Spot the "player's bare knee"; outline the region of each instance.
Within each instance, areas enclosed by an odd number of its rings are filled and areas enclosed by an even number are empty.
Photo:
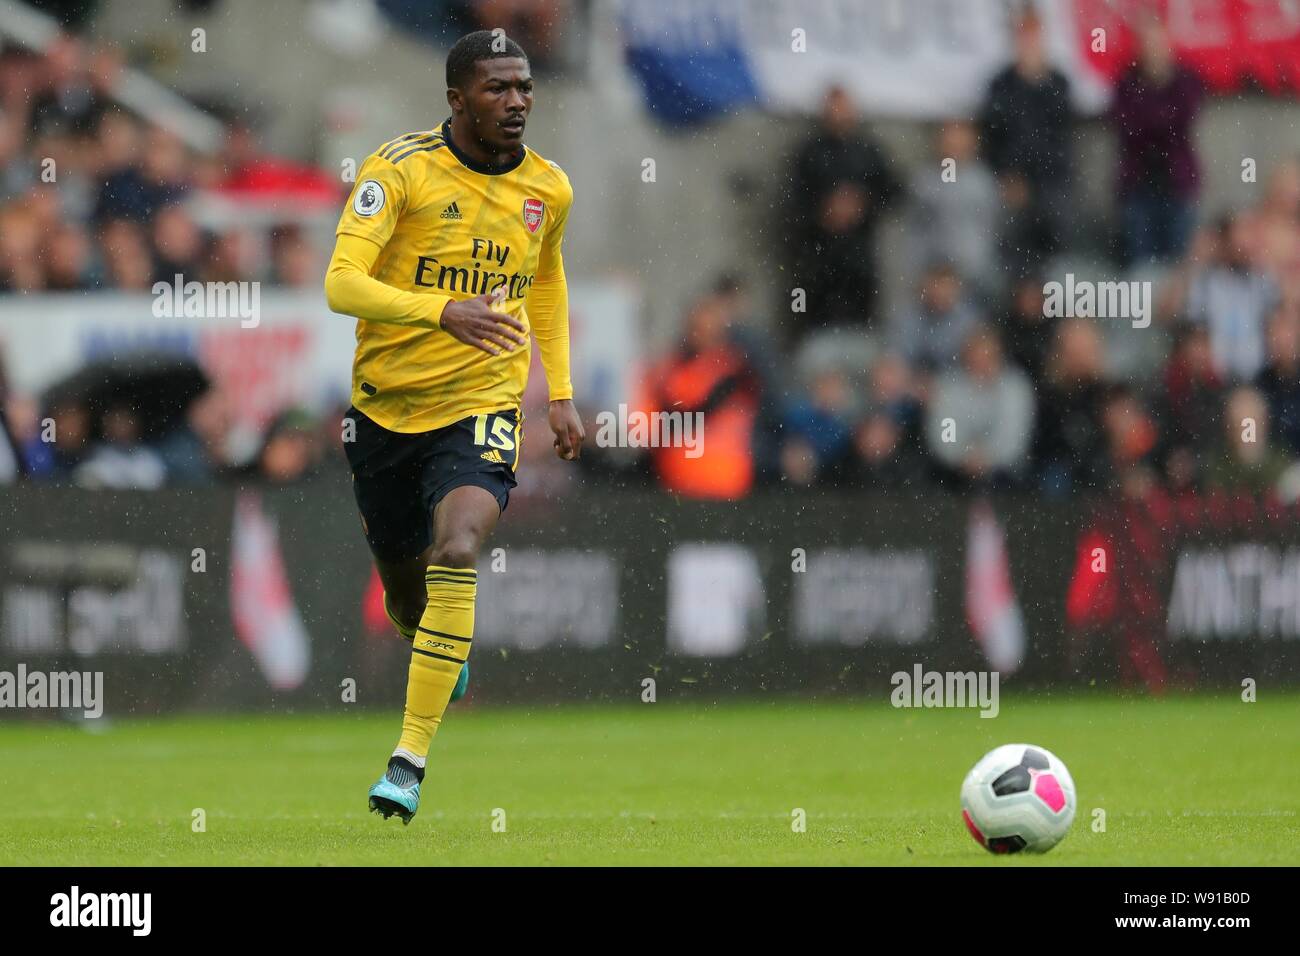
[[[474,568],[477,563],[477,541],[474,535],[467,534],[454,537],[436,547],[433,556],[431,563],[442,567],[453,568]]]

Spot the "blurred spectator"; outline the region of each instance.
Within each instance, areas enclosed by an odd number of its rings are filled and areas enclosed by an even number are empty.
[[[1144,17],[1139,30],[1140,51],[1138,60],[1117,82],[1110,114],[1118,136],[1119,159],[1118,187],[1123,223],[1125,261],[1130,263],[1177,258],[1183,252],[1193,227],[1199,171],[1194,141],[1194,125],[1205,95],[1198,75],[1176,63],[1166,29],[1155,16]]]
[[[152,285],[154,268],[151,255],[140,224],[127,219],[117,219],[106,222],[100,230],[100,242],[104,258],[107,284],[116,289],[139,291],[149,290]]]
[[[21,123],[21,117],[13,112],[0,110],[0,202],[8,201],[24,192],[34,180],[34,171],[22,154],[25,143],[24,128]]]
[[[818,479],[818,462],[815,449],[807,438],[800,436],[792,436],[783,442],[780,449],[780,468],[782,481],[792,486],[803,487],[812,485]]]
[[[94,214],[98,221],[121,218],[137,222],[145,222],[155,211],[158,197],[138,163],[141,152],[139,127],[135,120],[120,112],[105,113],[99,125],[98,141],[101,161],[98,176],[100,187]]]
[[[1035,413],[1033,390],[1025,374],[1004,362],[998,337],[991,329],[980,324],[971,332],[963,348],[961,367],[938,376],[927,413],[926,439],[929,452],[951,479],[978,485],[1004,485],[1015,482],[1026,466]]]
[[[919,444],[921,407],[916,395],[909,368],[901,358],[891,353],[884,353],[874,362],[870,371],[869,410],[854,426],[849,450],[830,471],[830,480],[845,486],[896,488],[907,486],[920,487],[928,481],[927,466]]]
[[[12,205],[0,211],[0,292],[26,292],[40,290],[44,284],[44,276],[40,260],[41,233],[38,220],[29,207]]]
[[[1069,147],[1071,134],[1070,83],[1064,74],[1048,64],[1040,18],[1031,9],[1018,20],[1014,33],[1015,61],[993,78],[982,110],[981,123],[986,157],[998,180],[1009,217],[1005,245],[1006,264],[1014,277],[1026,269],[1035,270],[1064,244],[1072,175]]]
[[[813,377],[807,398],[794,402],[785,414],[783,434],[787,443],[796,443],[799,456],[793,460],[798,475],[803,475],[805,460],[810,458],[811,473],[816,474],[833,465],[846,453],[851,435],[852,394],[848,377],[841,369],[833,367],[819,370]],[[783,451],[783,464],[787,458]]]
[[[212,242],[209,254],[201,266],[199,281],[220,283],[240,281],[252,274],[254,262],[253,241],[251,235],[240,229],[234,229],[219,236]]]
[[[887,415],[899,425],[906,439],[911,440],[919,437],[922,412],[919,385],[911,369],[901,356],[891,352],[885,352],[877,357],[869,369],[869,404],[871,409]]]
[[[32,198],[32,189],[47,193],[49,198],[44,201],[55,215],[80,224],[88,222],[94,215],[100,196],[99,159],[91,135],[46,135],[31,144],[27,156],[30,174],[27,197]]]
[[[155,489],[162,486],[166,477],[166,470],[160,456],[141,442],[141,428],[135,412],[125,404],[114,404],[105,409],[100,425],[101,440],[93,446],[87,459],[76,467],[73,476],[77,484],[91,489]]]
[[[838,462],[830,476],[832,481],[843,486],[885,489],[918,488],[926,485],[928,478],[926,464],[915,443],[907,440],[905,430],[894,417],[879,410],[871,412],[854,427],[849,453]]]
[[[153,222],[151,231],[154,262],[153,276],[155,282],[163,282],[171,286],[178,274],[182,276],[182,282],[193,280],[199,274],[205,243],[203,234],[182,205],[168,205],[159,210]]]
[[[792,286],[805,289],[807,312],[796,316],[795,338],[813,329],[837,324],[869,322],[875,315],[878,284],[873,243],[880,216],[895,202],[902,190],[881,147],[859,132],[860,119],[847,91],[833,86],[826,95],[818,129],[795,151],[789,166],[785,218]]]
[[[29,121],[33,81],[31,74],[33,67],[25,58],[0,53],[0,202],[6,201],[24,191],[35,178],[35,171],[24,155],[29,135]]]
[[[82,41],[70,35],[62,35],[53,41],[47,49],[42,63],[41,90],[34,98],[31,110],[30,122],[33,135],[40,136],[55,130],[70,133],[84,133],[93,126],[103,108],[103,102],[96,90],[88,67],[86,53]]]
[[[940,260],[951,261],[966,282],[987,292],[997,289],[998,278],[996,237],[1000,228],[1001,209],[996,180],[986,164],[979,158],[977,137],[974,125],[965,121],[950,121],[939,127],[934,144],[934,163],[918,171],[911,181],[910,230],[914,247],[912,261],[922,263]],[[951,160],[955,164],[951,181],[944,178],[942,164]]]
[[[1292,459],[1273,445],[1270,439],[1268,411],[1264,397],[1254,388],[1242,386],[1233,390],[1228,399],[1223,418],[1222,444],[1218,453],[1209,463],[1205,475],[1206,488],[1260,495],[1275,492],[1282,477],[1293,464]]]
[[[1203,326],[1183,325],[1178,328],[1174,347],[1164,370],[1161,415],[1165,425],[1165,468],[1167,481],[1174,489],[1183,490],[1193,486],[1203,468],[1208,453],[1218,441],[1218,424],[1225,394],[1223,383],[1214,366],[1208,333]]]
[[[455,6],[464,6],[473,25],[469,29],[504,29],[507,35],[519,42],[528,53],[531,65],[547,67],[558,53],[564,25],[569,22],[571,12],[569,0],[457,0]]]
[[[1109,489],[1131,493],[1136,489],[1148,489],[1155,474],[1155,458],[1158,451],[1159,431],[1154,418],[1140,397],[1127,385],[1117,384],[1109,387],[1103,405],[1102,420],[1106,443],[1106,484]]]
[[[1256,238],[1258,267],[1275,279],[1281,287],[1284,302],[1293,307],[1300,306],[1300,159],[1290,158],[1279,163],[1269,175],[1262,200],[1244,216],[1249,219]]]
[[[319,283],[323,267],[299,226],[289,225],[273,230],[270,237],[272,264],[271,281],[278,285],[294,288],[316,287]]]
[[[64,222],[53,229],[46,242],[43,257],[46,274],[45,285],[49,291],[82,291],[92,287],[94,280],[90,237],[82,226]]]
[[[1220,220],[1212,246],[1211,258],[1203,268],[1194,268],[1187,280],[1186,319],[1207,327],[1216,370],[1227,380],[1239,382],[1252,380],[1262,367],[1265,355],[1265,321],[1279,303],[1279,293],[1274,280],[1253,268],[1254,238],[1249,221],[1239,216],[1227,215]]]
[[[128,114],[119,110],[110,110],[101,115],[95,131],[92,146],[97,154],[100,174],[106,177],[135,166],[140,153],[140,128],[138,122]]]
[[[1099,487],[1105,476],[1105,446],[1101,418],[1105,389],[1102,339],[1094,322],[1085,318],[1065,319],[1057,329],[1043,385],[1039,390],[1039,403],[1034,448],[1035,467],[1040,486],[1047,493],[1058,495]]]
[[[726,315],[724,322],[729,340],[741,351],[756,380],[759,402],[754,424],[753,453],[756,482],[779,480],[780,431],[782,427],[784,409],[787,404],[785,369],[779,366],[777,357],[771,349],[769,336],[756,321],[747,286],[743,279],[735,273],[725,272],[718,276],[712,287],[711,296]]]
[[[323,456],[314,419],[302,410],[292,409],[279,415],[269,427],[261,449],[251,467],[257,476],[273,484],[290,484],[310,477],[316,470]]]
[[[176,135],[155,125],[149,130],[142,160],[142,169],[154,209],[183,200],[192,186],[190,170],[192,166],[188,150]]]
[[[169,483],[192,485],[208,484],[226,472],[229,465],[225,446],[232,424],[231,410],[227,400],[217,389],[209,389],[189,404],[186,410],[184,422],[154,443],[153,447],[165,465]]]
[[[433,4],[428,0],[375,0],[375,8],[394,21],[403,31],[431,42],[449,46],[461,35],[479,29],[503,29],[507,35],[519,41],[528,54],[533,70],[548,68],[563,52],[563,41],[566,35],[565,27],[571,23],[573,0],[441,0]]]
[[[964,295],[962,281],[956,269],[949,262],[937,262],[926,268],[920,280],[915,311],[902,314],[896,319],[892,332],[892,346],[913,365],[925,371],[943,370],[957,363],[965,343],[980,317]]]
[[[39,424],[39,430],[30,436],[24,450],[24,456],[33,477],[57,481],[70,480],[73,472],[89,452],[93,424],[83,396],[67,391],[58,391],[47,396],[45,413]]]
[[[1270,321],[1268,331],[1268,357],[1266,365],[1257,377],[1254,384],[1266,400],[1270,417],[1279,445],[1292,454],[1300,454],[1300,322],[1295,315],[1279,309]]]
[[[1044,380],[1049,352],[1056,340],[1056,330],[1060,319],[1046,315],[1044,285],[1042,276],[1032,275],[1016,281],[1011,290],[1010,302],[1000,329],[1010,359],[1022,368],[1036,385]]]
[[[42,236],[45,237],[61,223],[61,210],[57,190],[53,185],[38,183],[32,185],[21,199],[21,205],[31,216]]]
[[[663,447],[650,450],[655,471],[664,489],[691,497],[722,499],[742,498],[750,492],[754,479],[753,438],[760,398],[761,378],[745,353],[728,335],[729,312],[724,301],[708,295],[695,303],[687,315],[682,345],[647,376],[645,411],[689,414],[702,413],[704,422],[703,453],[697,455],[684,447]]]

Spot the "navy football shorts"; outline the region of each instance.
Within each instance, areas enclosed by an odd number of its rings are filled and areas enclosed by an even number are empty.
[[[494,495],[502,511],[507,507],[510,491],[516,484],[514,469],[518,459],[520,436],[518,411],[510,410],[473,416],[429,432],[410,434],[390,432],[351,406],[345,416],[355,422],[354,440],[344,442],[344,449],[352,472],[354,493],[361,514],[364,533],[375,557],[391,562],[416,557],[433,543],[432,511],[453,488],[468,485],[482,487]]]

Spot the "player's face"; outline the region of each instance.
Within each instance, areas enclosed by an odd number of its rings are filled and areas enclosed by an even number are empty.
[[[500,58],[480,61],[476,66],[476,73],[474,81],[464,95],[465,108],[477,136],[485,147],[494,152],[513,152],[522,144],[526,120],[533,104],[533,83],[528,62],[519,58]]]

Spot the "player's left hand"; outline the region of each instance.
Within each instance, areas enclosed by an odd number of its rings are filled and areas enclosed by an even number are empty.
[[[585,434],[581,420],[571,399],[549,402],[549,424],[555,436],[554,446],[559,457],[568,461],[575,460],[579,457]]]

